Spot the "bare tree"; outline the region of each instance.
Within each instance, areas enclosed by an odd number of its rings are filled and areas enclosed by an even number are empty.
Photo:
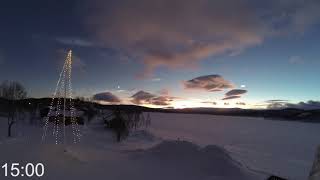
[[[115,109],[110,113],[103,118],[106,127],[112,129],[113,131],[116,135],[117,141],[119,142],[124,139],[128,136],[131,130],[137,130],[138,128],[145,127],[145,128],[150,125],[150,117],[148,113],[145,117],[145,115],[142,111],[126,109],[126,110]]]
[[[17,111],[19,110],[19,105],[16,100],[20,100],[26,98],[27,94],[27,93],[23,85],[18,82],[12,81],[4,81],[0,86],[0,97],[8,100],[8,104],[6,108],[7,115],[8,121],[8,137],[11,137],[11,129],[16,120]]]

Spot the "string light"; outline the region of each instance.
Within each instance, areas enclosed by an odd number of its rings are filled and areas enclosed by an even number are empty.
[[[72,73],[72,52],[71,49],[68,53],[58,80],[49,108],[48,114],[44,119],[45,121],[43,131],[42,140],[44,141],[47,135],[47,130],[49,126],[49,122],[53,121],[53,132],[52,134],[55,140],[55,143],[58,144],[59,142],[59,138],[63,136],[63,142],[66,143],[66,119],[68,116],[68,122],[71,122],[73,138],[74,143],[80,142],[80,138],[81,136],[75,112],[76,108],[74,107],[72,91],[71,75]],[[63,129],[63,135],[60,134],[61,129]],[[61,120],[63,124],[61,128],[60,128],[61,124]],[[61,104],[63,99],[63,105]],[[66,113],[67,110],[70,113]],[[67,100],[69,101],[67,105]],[[63,113],[60,112],[63,110]],[[60,118],[63,117],[63,120]]]
[[[73,98],[72,95],[72,91],[71,76],[72,72],[71,74],[72,69],[71,64],[72,64],[72,60],[71,55],[72,55],[71,53],[68,59],[69,70],[68,76],[70,77],[68,77],[69,83],[69,99],[70,107],[69,105],[71,115],[70,119],[72,128],[73,138],[73,142],[76,143],[77,141],[76,136],[77,136],[75,128],[76,128],[75,126],[75,122],[76,120],[74,116],[74,109],[75,111],[74,105],[72,99]]]
[[[46,135],[46,133],[48,126],[49,119],[51,115],[54,102],[55,98],[57,94],[58,88],[61,81],[62,74],[63,74],[66,64],[66,63],[65,61],[63,68],[63,69],[60,74],[59,77],[55,90],[53,96],[49,109],[49,111],[47,117],[45,119],[44,133],[43,134],[42,139],[44,142]]]

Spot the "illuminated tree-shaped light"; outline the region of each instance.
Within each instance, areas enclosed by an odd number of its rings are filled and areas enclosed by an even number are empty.
[[[71,49],[68,53],[58,80],[56,86],[51,102],[49,106],[49,110],[47,115],[44,119],[44,123],[42,139],[44,142],[48,135],[51,135],[47,133],[50,126],[52,129],[52,136],[56,144],[63,142],[65,145],[67,142],[67,135],[66,128],[67,124],[70,124],[72,129],[73,141],[75,143],[80,142],[81,135],[76,115],[76,108],[75,110],[72,94],[72,85],[71,81],[72,67],[72,52]]]

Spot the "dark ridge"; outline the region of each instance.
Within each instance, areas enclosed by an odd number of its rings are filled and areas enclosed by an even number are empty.
[[[152,108],[135,105],[104,105],[93,102],[85,101],[79,99],[75,99],[74,102],[75,107],[80,110],[85,110],[95,108],[99,110],[107,109],[110,110],[119,110],[134,111],[153,112],[174,113],[197,114],[224,115],[222,116],[236,116],[257,117],[261,117],[266,119],[277,120],[298,121],[307,122],[320,123],[320,109],[311,110],[307,110],[291,108],[276,110],[267,109],[263,110],[259,109],[251,109],[229,108],[190,108],[178,109]],[[26,107],[43,108],[47,108],[50,104],[52,99],[50,98],[28,98],[16,102],[17,105]],[[4,98],[0,98],[0,115],[4,113],[4,108],[10,101]]]

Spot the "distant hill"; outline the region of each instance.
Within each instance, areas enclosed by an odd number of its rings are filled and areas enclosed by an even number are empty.
[[[230,116],[237,116],[258,117],[262,117],[268,119],[277,120],[300,121],[307,122],[320,123],[320,109],[314,110],[307,110],[291,108],[277,110],[265,109],[267,110],[257,109],[252,109],[230,108],[201,108],[203,107],[195,108],[173,109],[155,108],[151,108],[142,106],[132,105],[104,105],[92,102],[83,101],[75,98],[74,104],[77,109],[86,109],[90,108],[116,110],[114,109],[152,112],[175,113],[205,114],[217,115]],[[44,108],[49,106],[51,102],[51,98],[30,98],[28,99],[20,100],[18,104],[22,106],[28,107],[32,106],[33,107]],[[0,114],[3,114],[4,107],[9,102],[5,99],[0,98]]]

